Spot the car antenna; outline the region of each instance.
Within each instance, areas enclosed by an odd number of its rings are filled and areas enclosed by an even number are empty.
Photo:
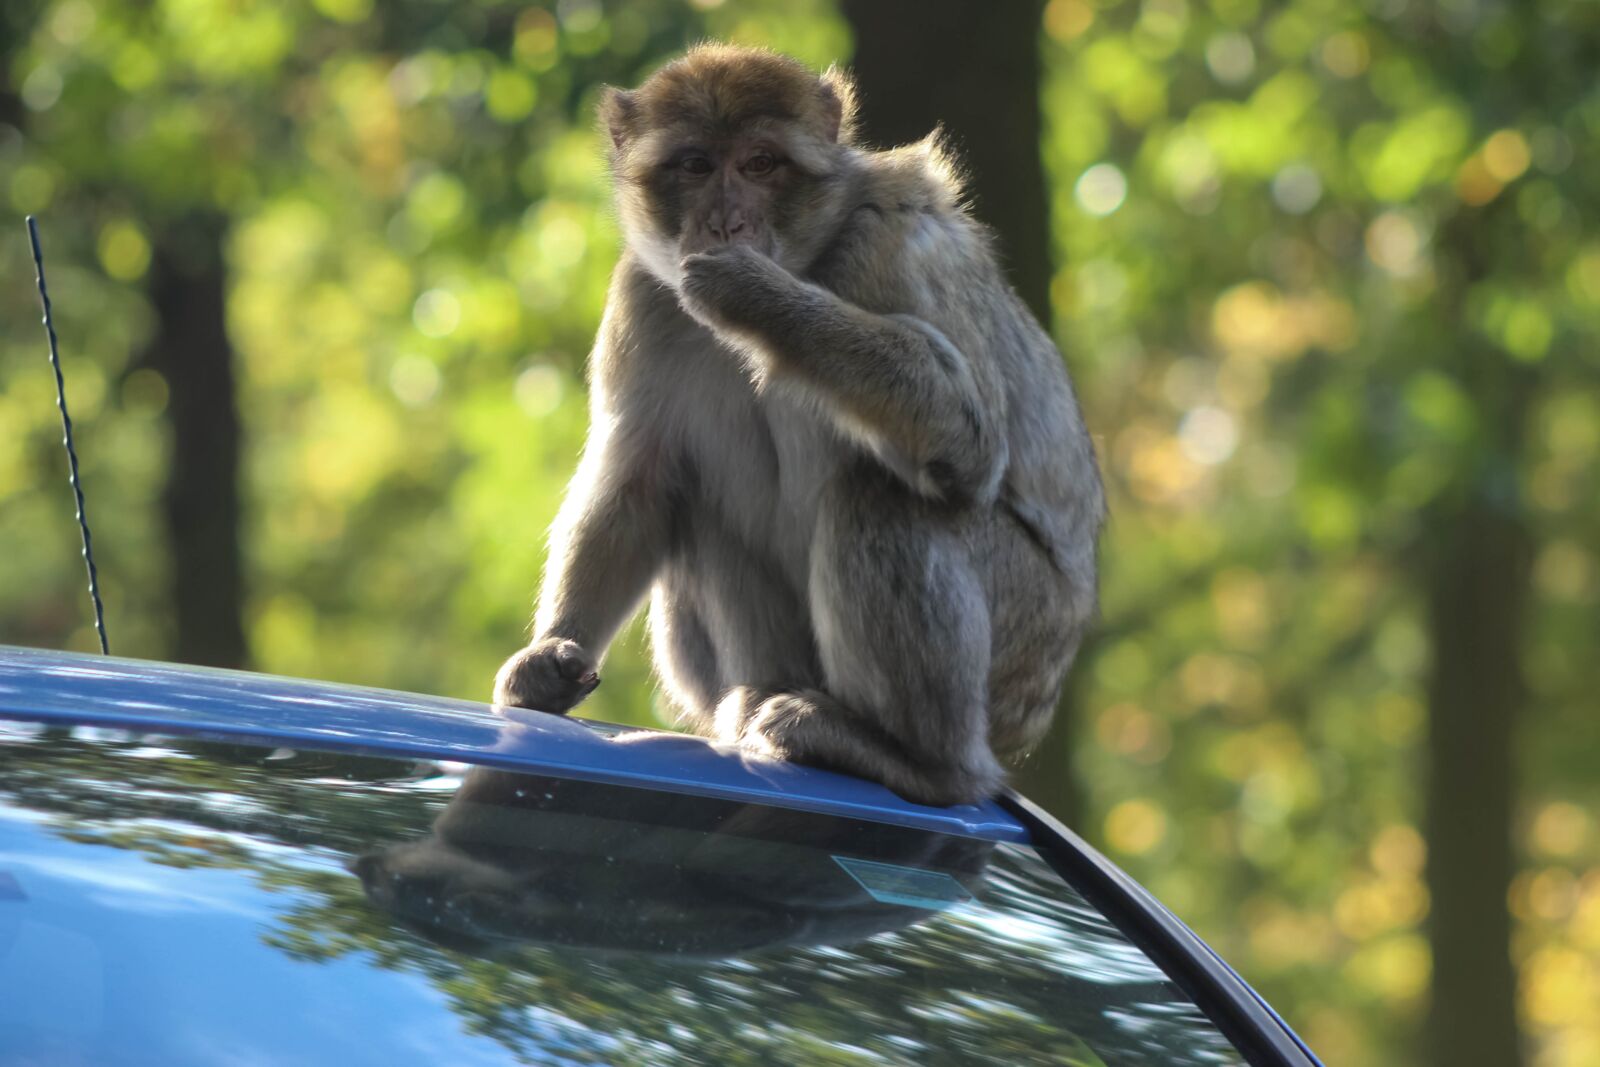
[[[87,567],[89,590],[93,604],[96,629],[102,654],[109,655],[109,650],[90,532],[80,478],[58,349],[57,337],[53,324],[51,302],[47,290],[40,239],[35,216],[28,215],[26,221],[37,277],[37,284],[43,307],[43,321],[48,337],[50,361],[55,375],[58,404],[62,420],[65,446],[69,463],[69,475],[76,502],[76,516],[81,532],[83,548],[82,553]]]

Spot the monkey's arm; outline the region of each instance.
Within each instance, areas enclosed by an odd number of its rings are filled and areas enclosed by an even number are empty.
[[[656,449],[613,429],[600,431],[600,440],[591,439],[551,531],[549,559],[534,627],[536,638],[558,637],[575,641],[595,655],[601,653],[640,601],[652,579],[665,550],[668,524],[667,501]]]
[[[797,381],[828,410],[842,430],[867,444],[900,478],[922,495],[956,504],[993,500],[1006,465],[1003,392],[987,387],[966,355],[940,330],[916,316],[876,314],[855,305],[827,289],[798,278],[767,257],[740,245],[684,259],[681,298],[688,312],[747,355],[758,378]]]
[[[555,712],[566,712],[598,684],[597,665],[610,642],[641,600],[666,553],[674,494],[672,453],[662,438],[651,389],[638,375],[652,363],[639,346],[663,335],[662,319],[682,322],[672,301],[656,297],[657,288],[626,258],[616,271],[591,363],[590,427],[582,458],[549,534],[549,552],[530,645],[511,657],[500,670],[495,687],[495,702]]]
[[[549,556],[530,645],[508,660],[496,678],[495,702],[559,713],[569,710],[598,684],[597,664],[612,638],[638,605],[664,556],[669,531],[668,495],[661,469],[660,451],[597,414],[581,463],[551,530]]]

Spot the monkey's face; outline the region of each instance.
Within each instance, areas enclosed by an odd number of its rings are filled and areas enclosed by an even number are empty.
[[[703,136],[704,130],[682,131],[680,145],[664,145],[666,157],[658,162],[645,204],[658,231],[677,234],[677,251],[680,257],[726,244],[746,244],[771,257],[779,252],[778,226],[787,202],[786,187],[792,184],[793,174],[784,172],[789,162],[781,129],[768,136],[741,134],[719,141]]]
[[[708,46],[697,50],[658,73],[633,93],[611,92],[602,103],[602,113],[612,138],[619,211],[629,243],[651,273],[676,287],[682,257],[729,243],[746,244],[797,272],[811,263],[831,229],[830,202],[836,198],[844,149],[839,138],[849,88],[840,78],[820,78],[784,56]]]

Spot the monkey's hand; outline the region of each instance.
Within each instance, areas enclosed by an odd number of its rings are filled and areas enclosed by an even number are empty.
[[[600,680],[592,658],[576,642],[558,638],[548,638],[523,649],[508,659],[497,674],[494,691],[494,702],[501,705],[521,707],[558,714],[565,714],[598,686]]]
[[[750,245],[732,244],[685,256],[681,262],[680,303],[690,316],[717,333],[740,339],[759,339],[805,301],[807,286],[782,266]]]

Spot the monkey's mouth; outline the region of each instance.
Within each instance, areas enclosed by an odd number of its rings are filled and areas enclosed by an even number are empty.
[[[770,258],[775,258],[776,245],[771,232],[764,227],[758,229],[748,226],[738,232],[725,236],[714,233],[704,227],[692,227],[686,228],[680,242],[680,257],[736,245],[748,246]]]

